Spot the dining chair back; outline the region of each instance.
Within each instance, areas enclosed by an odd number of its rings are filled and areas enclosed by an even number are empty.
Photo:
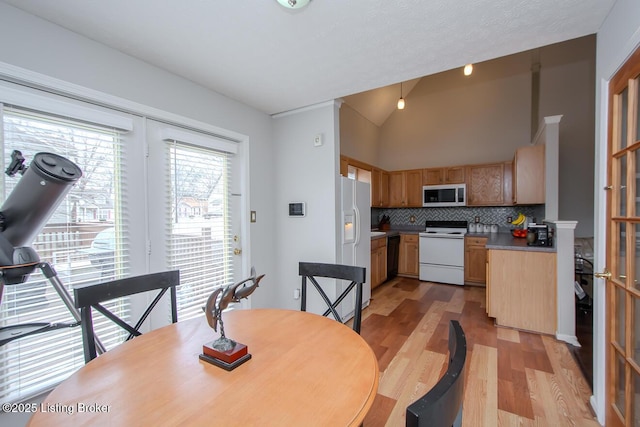
[[[406,408],[406,427],[443,427],[460,426],[462,419],[462,409],[464,393],[464,374],[467,350],[466,338],[463,330],[458,321],[452,319],[449,325],[449,364],[447,370],[434,387],[419,399]]]
[[[328,316],[332,314],[335,320],[344,323],[345,319],[338,313],[337,309],[339,305],[355,287],[355,301],[353,323],[352,329],[360,334],[361,325],[363,286],[366,280],[366,268],[362,267],[346,265],[318,263],[299,262],[299,274],[302,278],[301,299],[301,310],[306,312],[307,304],[307,280],[312,284],[328,307],[322,316]],[[330,278],[340,280],[350,281],[346,288],[332,301],[317,280],[318,277]]]
[[[129,333],[125,341],[141,334],[140,329],[144,322],[165,293],[169,290],[171,303],[171,320],[173,324],[177,322],[176,286],[180,284],[179,270],[140,275],[96,284],[92,284],[75,288],[74,293],[75,307],[80,310],[83,345],[86,363],[97,357],[96,343],[97,339],[95,334],[92,313],[92,308],[99,312]],[[123,297],[154,290],[159,291],[134,326],[129,324],[105,307],[102,303]]]

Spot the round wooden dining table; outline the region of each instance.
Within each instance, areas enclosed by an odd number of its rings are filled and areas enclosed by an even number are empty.
[[[378,384],[378,365],[375,355],[364,339],[350,328],[332,319],[302,311],[271,309],[253,309],[224,312],[225,336],[247,346],[252,358],[230,372],[199,359],[205,345],[219,336],[208,325],[204,317],[183,321],[146,333],[107,352],[85,365],[52,391],[29,421],[29,426],[78,425],[143,426],[356,426],[361,424],[376,396]]]

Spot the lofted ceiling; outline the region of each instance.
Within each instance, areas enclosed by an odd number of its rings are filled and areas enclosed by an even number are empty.
[[[405,94],[423,76],[587,35],[596,33],[615,0],[418,0],[313,0],[306,8],[296,11],[286,10],[274,0],[223,1],[219,0],[0,0],[6,3],[178,75],[269,114],[279,113],[342,97],[346,102],[374,123],[380,125],[392,111],[400,91],[398,83],[402,81]]]

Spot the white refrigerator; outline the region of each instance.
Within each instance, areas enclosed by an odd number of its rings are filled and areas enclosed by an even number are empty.
[[[369,305],[371,294],[371,234],[371,207],[370,184],[343,177],[341,177],[341,219],[340,223],[342,243],[338,261],[340,264],[360,266],[366,268],[366,282],[363,287],[363,295],[362,304],[363,308]],[[355,301],[355,287],[340,305],[340,313],[345,321],[353,317]],[[350,282],[342,281],[336,285],[338,295]]]

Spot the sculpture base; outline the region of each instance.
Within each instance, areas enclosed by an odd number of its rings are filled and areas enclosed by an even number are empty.
[[[203,353],[198,357],[202,360],[215,365],[229,371],[233,370],[251,358],[251,354],[248,353],[248,349],[246,345],[237,342],[233,349],[226,351],[219,351],[212,347],[213,342],[203,345]]]

